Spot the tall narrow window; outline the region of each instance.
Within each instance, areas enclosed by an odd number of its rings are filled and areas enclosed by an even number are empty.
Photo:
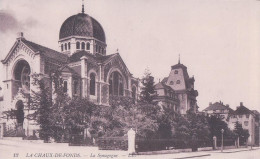
[[[76,49],[80,49],[80,42],[76,42]]]
[[[69,51],[70,50],[71,46],[69,41],[68,46]]]
[[[123,81],[121,76],[119,76],[119,95],[122,96],[123,96],[124,92],[123,85]]]
[[[110,95],[119,96],[123,96],[124,94],[124,86],[123,79],[119,72],[118,72],[114,71],[116,72],[111,73],[109,80],[109,93]]]
[[[112,95],[113,95],[113,73],[112,73],[109,79],[109,94]]]
[[[84,50],[85,50],[85,43],[83,41],[81,44],[81,49]]]
[[[61,51],[63,51],[63,44],[61,44]]]
[[[99,51],[97,52],[101,53],[101,46],[99,46]]]
[[[132,97],[135,102],[136,99],[136,87],[133,86],[132,89]]]
[[[74,82],[74,94],[77,94],[78,86],[78,81],[76,79]]]
[[[67,50],[67,43],[65,43],[65,50]]]
[[[67,81],[64,81],[63,84],[63,92],[66,93],[67,91],[67,87],[68,87],[67,85]]]
[[[91,43],[87,42],[87,48],[85,49],[90,50],[90,44]]]
[[[96,45],[96,52],[98,52],[98,45]]]
[[[90,95],[95,95],[95,75],[96,74],[92,73],[90,75]]]

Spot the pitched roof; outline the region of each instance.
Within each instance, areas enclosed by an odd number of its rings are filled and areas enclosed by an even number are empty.
[[[166,78],[162,78],[164,79],[160,82],[165,83],[166,83],[168,79],[168,77],[164,77]]]
[[[116,55],[117,54],[113,54],[105,56],[104,56],[97,54],[94,55],[86,51],[82,50],[83,51],[79,51],[75,53],[70,57],[69,58],[69,62],[75,62],[80,61],[80,58],[84,56],[85,56],[91,60],[96,62],[99,63],[103,63],[110,59],[111,57]]]
[[[234,112],[235,115],[240,115],[249,114],[253,114],[253,112],[244,106],[243,105],[239,105],[241,106],[238,106],[236,110]]]
[[[56,60],[62,62],[66,62],[68,58],[68,56],[52,49],[48,48],[43,46],[27,40],[23,38],[20,40],[31,49],[35,52],[39,52],[41,54],[45,56]]]
[[[224,105],[223,103],[219,102],[214,102],[216,103],[212,104],[208,107],[203,110],[204,111],[214,110],[212,111],[216,110],[223,110],[227,109],[233,111],[230,107]]]
[[[171,87],[167,85],[162,82],[158,82],[160,83],[155,84],[154,88],[156,89],[154,90],[159,89],[169,89],[173,91],[174,91]]]

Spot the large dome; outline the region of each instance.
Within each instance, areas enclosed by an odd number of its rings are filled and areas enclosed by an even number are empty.
[[[83,13],[79,13],[79,14],[74,15],[66,19],[64,23],[62,25],[60,29],[59,39],[61,40],[61,39],[72,36],[76,36],[93,37],[105,43],[106,41],[105,35],[104,31],[102,27],[95,19],[88,15]]]

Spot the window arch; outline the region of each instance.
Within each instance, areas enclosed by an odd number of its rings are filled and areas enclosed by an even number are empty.
[[[174,85],[174,82],[172,81],[170,81],[170,85]]]
[[[174,74],[178,74],[178,70],[176,70],[175,69]]]
[[[175,83],[180,84],[180,80],[176,80],[178,81]]]
[[[76,42],[76,49],[80,49],[80,42]]]
[[[67,43],[65,43],[65,50],[67,50]]]
[[[109,78],[109,94],[112,95],[119,96],[123,96],[124,94],[124,86],[123,79],[119,72],[116,71],[112,73],[111,74]]]
[[[85,50],[85,43],[83,41],[81,44],[81,49],[84,50]]]
[[[61,51],[63,51],[63,44],[61,44]]]
[[[91,43],[87,42],[86,47],[87,50],[90,50],[90,44]]]
[[[70,50],[71,44],[70,46],[70,41],[68,44],[68,50]]]
[[[90,95],[95,95],[96,92],[95,91],[96,86],[95,85],[96,81],[95,80],[95,75],[96,74],[92,73],[90,75]]]

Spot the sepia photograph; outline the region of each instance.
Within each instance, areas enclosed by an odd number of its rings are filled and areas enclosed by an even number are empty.
[[[131,158],[142,159],[185,159],[190,158],[213,159],[260,159],[260,0],[115,0],[0,0],[0,159],[111,159]]]

